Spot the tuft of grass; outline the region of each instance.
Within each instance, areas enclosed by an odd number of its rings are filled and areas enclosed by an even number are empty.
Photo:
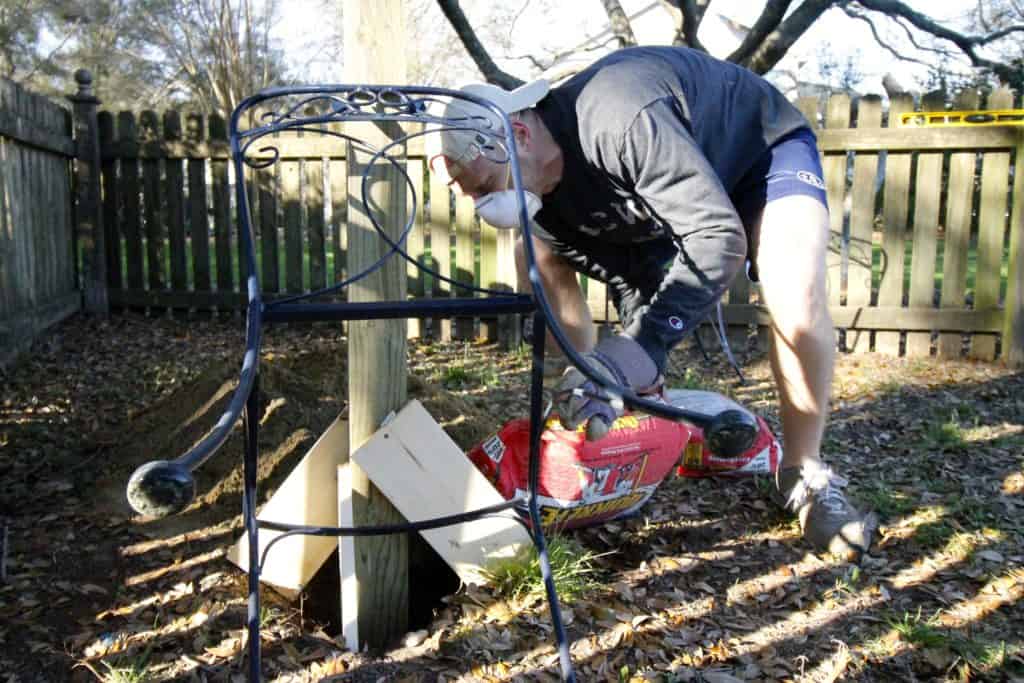
[[[966,433],[960,422],[960,416],[955,409],[950,415],[949,419],[941,422],[931,422],[926,429],[924,436],[927,445],[938,450],[958,450],[964,448],[967,443]]]
[[[475,367],[465,364],[448,365],[441,375],[441,383],[448,389],[461,389],[476,386],[492,387],[499,384],[500,378],[497,369],[491,365],[482,365]]]
[[[858,491],[858,495],[861,500],[884,517],[898,517],[914,511],[918,505],[918,501],[914,499],[904,491],[887,486],[884,482],[876,482],[869,488],[865,488]]]
[[[548,557],[555,586],[561,601],[568,603],[601,585],[596,576],[598,571],[594,561],[601,556],[588,550],[577,541],[566,536],[552,535],[547,538]],[[496,560],[483,570],[484,577],[499,595],[511,599],[542,597],[545,593],[538,553],[533,545],[514,557]]]
[[[148,668],[148,652],[138,658],[116,666],[104,661],[102,663],[108,671],[100,676],[102,683],[146,683],[150,678]]]
[[[936,618],[922,619],[920,607],[915,615],[905,611],[901,619],[889,618],[886,623],[899,634],[901,638],[911,644],[927,648],[936,648],[948,646],[951,641],[950,636],[936,628]]]

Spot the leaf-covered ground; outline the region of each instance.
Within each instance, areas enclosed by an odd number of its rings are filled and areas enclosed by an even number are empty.
[[[840,357],[826,452],[834,467],[850,479],[850,492],[879,511],[883,521],[878,545],[859,568],[808,553],[792,520],[771,505],[758,481],[674,480],[666,482],[638,517],[574,534],[598,558],[600,585],[564,608],[580,681],[1020,680],[1024,673],[1024,374],[985,364],[864,355]],[[201,438],[224,409],[241,363],[242,321],[173,321],[121,315],[107,322],[77,317],[55,328],[0,378],[0,513],[4,545],[0,572],[0,681],[244,681],[245,577],[222,556],[240,532],[240,428],[198,477],[199,501],[180,516],[160,521],[135,518],[124,501],[124,485],[131,470],[150,459],[173,457]],[[545,603],[532,599],[508,601],[476,588],[419,601],[420,623],[402,646],[378,655],[345,652],[332,624],[330,581],[295,603],[263,591],[264,677],[281,681],[557,680],[557,661]],[[262,492],[272,491],[344,405],[344,339],[335,325],[268,329],[263,355]],[[485,344],[414,344],[410,347],[411,389],[461,446],[468,448],[508,418],[525,415],[527,357]],[[776,401],[765,356],[754,349],[742,359],[748,381],[741,386],[719,356],[707,363],[691,348],[676,352],[670,385],[702,385],[730,394],[775,422]],[[439,583],[434,565],[430,579],[414,573],[412,593],[424,596]]]

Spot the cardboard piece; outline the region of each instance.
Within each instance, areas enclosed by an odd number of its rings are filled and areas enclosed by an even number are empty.
[[[352,455],[352,461],[362,468],[373,483],[409,521],[414,521],[461,513],[501,503],[505,500],[428,413],[418,401],[413,400]],[[515,518],[515,512],[510,512],[448,527],[421,532],[424,538],[465,583],[483,583],[481,571],[491,560],[511,556],[532,542],[524,527]],[[344,588],[346,577],[343,572],[342,583]]]
[[[339,417],[325,431],[260,511],[257,518],[264,521],[314,526],[338,526],[338,486],[336,482],[338,467],[348,461],[348,422]],[[303,589],[337,546],[337,538],[295,535],[277,542],[269,552],[261,574],[261,580],[276,587],[287,595],[293,596]],[[229,560],[244,570],[248,570],[248,538],[244,535],[229,549],[227,556]],[[259,530],[259,543],[261,556],[269,542],[283,533],[271,530]]]

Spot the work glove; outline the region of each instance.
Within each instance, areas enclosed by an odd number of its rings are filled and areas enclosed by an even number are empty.
[[[660,388],[663,380],[653,359],[633,338],[622,334],[603,339],[591,352],[582,354],[589,366],[603,377],[608,378],[614,386],[626,387],[641,395],[656,393]],[[592,394],[601,393],[601,388],[574,366],[570,366],[565,372],[555,392],[556,406],[564,428],[574,430],[586,423],[586,439],[592,441],[601,438],[606,434],[617,417],[621,416],[624,408],[619,399],[611,402],[596,398]]]

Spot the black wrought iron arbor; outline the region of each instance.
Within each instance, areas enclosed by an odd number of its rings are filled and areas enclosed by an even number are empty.
[[[368,170],[378,163],[391,165],[405,181],[411,196],[411,212],[397,240],[389,236],[369,211],[370,220],[387,249],[383,256],[370,266],[325,289],[266,302],[260,289],[246,182],[236,182],[238,217],[246,267],[248,296],[245,349],[238,385],[225,411],[209,434],[190,451],[174,459],[149,462],[134,472],[127,486],[128,501],[140,515],[163,516],[182,511],[195,497],[194,471],[210,458],[225,441],[241,416],[245,433],[243,515],[248,541],[248,673],[250,682],[260,681],[259,578],[267,553],[276,541],[291,535],[365,536],[427,530],[462,523],[511,510],[527,529],[537,549],[564,680],[575,681],[569,645],[550,568],[537,497],[540,462],[540,440],[545,409],[542,380],[545,333],[548,328],[566,356],[595,384],[591,396],[664,418],[689,422],[704,428],[709,438],[745,451],[753,437],[748,418],[731,410],[715,415],[686,410],[636,395],[629,387],[619,386],[594,371],[570,344],[550,309],[536,265],[518,158],[509,118],[491,102],[459,91],[427,87],[367,85],[326,85],[267,89],[248,98],[233,112],[230,124],[230,147],[236,180],[244,178],[244,168],[267,168],[279,160],[272,135],[288,132],[337,137],[348,141],[354,148],[371,155]],[[256,516],[259,421],[258,386],[262,327],[265,322],[365,320],[391,318],[434,318],[516,314],[533,315],[530,423],[529,492],[501,504],[456,515],[385,526],[311,527],[260,521]],[[403,248],[420,206],[399,153],[410,139],[443,131],[473,130],[486,138],[481,151],[495,161],[509,163],[518,205],[532,294],[518,294],[477,287],[444,276],[412,258]],[[365,303],[326,301],[327,297],[370,274],[396,255],[469,296]],[[376,148],[331,124],[358,122],[424,125]],[[499,130],[485,116],[451,115],[448,104],[459,99],[485,108],[504,124]],[[284,532],[259,554],[258,536],[260,528]],[[367,205],[369,170],[362,177],[361,199]],[[264,111],[252,125],[245,125],[257,108]]]

